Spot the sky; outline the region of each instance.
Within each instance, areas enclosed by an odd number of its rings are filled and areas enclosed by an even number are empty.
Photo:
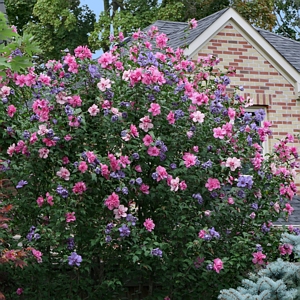
[[[99,16],[99,14],[102,10],[103,12],[103,0],[80,0],[80,2],[81,6],[86,5],[96,14],[97,20]]]
[[[80,0],[80,4],[81,6],[86,5],[96,14],[97,21],[99,16],[99,15],[102,10],[103,12],[103,0]],[[104,52],[100,51],[97,51],[93,54],[93,58],[97,58]]]

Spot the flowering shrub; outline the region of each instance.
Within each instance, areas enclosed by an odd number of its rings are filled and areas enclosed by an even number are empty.
[[[83,46],[76,48],[74,56],[67,52],[61,61],[48,61],[40,73],[31,67],[26,74],[7,72],[7,78],[1,82],[2,109],[5,113],[3,139],[9,142],[9,146],[1,153],[3,161],[1,169],[17,191],[9,200],[14,205],[11,227],[22,237],[18,242],[31,249],[37,263],[29,266],[21,272],[13,269],[7,270],[13,278],[11,297],[17,297],[16,291],[19,287],[28,299],[71,299],[89,297],[93,299],[115,299],[125,292],[128,284],[149,285],[149,299],[196,299],[200,292],[208,299],[221,289],[232,285],[254,265],[277,255],[276,233],[271,232],[272,221],[291,212],[289,201],[297,190],[294,182],[297,153],[295,148],[287,144],[294,139],[290,136],[278,142],[272,154],[263,157],[261,144],[271,133],[271,123],[263,120],[265,114],[260,110],[253,116],[244,110],[252,101],[238,95],[238,89],[231,95],[226,93],[234,69],[216,75],[218,59],[214,57],[200,57],[197,63],[186,59],[182,49],[173,50],[167,46],[167,37],[153,26],[146,34],[139,31],[134,34],[128,48],[115,46],[96,61],[91,60],[91,51]],[[264,248],[264,254],[251,256],[258,241]],[[123,43],[121,34],[114,42]]]

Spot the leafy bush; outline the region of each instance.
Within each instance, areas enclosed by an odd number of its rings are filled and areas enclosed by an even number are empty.
[[[185,59],[182,49],[174,50],[166,46],[167,37],[152,27],[148,33],[135,32],[130,43],[119,48],[118,43],[96,61],[91,60],[91,52],[85,47],[77,47],[74,57],[67,52],[60,61],[50,61],[44,64],[44,71],[38,72],[31,67],[26,74],[9,73],[1,88],[4,131],[2,137],[9,145],[2,153],[2,170],[17,191],[8,199],[13,205],[11,230],[22,237],[14,243],[36,249],[28,260],[28,267],[22,271],[2,266],[8,277],[7,293],[12,299],[17,298],[16,288],[22,288],[25,299],[126,299],[143,295],[143,299],[192,299],[216,297],[219,290],[237,284],[247,271],[252,269],[252,253],[258,243],[263,246],[268,260],[277,255],[278,232],[271,230],[271,222],[293,210],[288,203],[296,191],[294,181],[297,154],[296,149],[288,144],[294,137],[289,136],[278,143],[273,153],[264,157],[260,144],[270,133],[271,122],[263,121],[264,113],[259,109],[254,116],[244,111],[252,102],[238,95],[238,90],[232,95],[225,93],[234,69],[221,74],[216,67],[219,60],[215,57],[202,57],[196,62]],[[122,44],[123,38],[121,33],[115,41]]]

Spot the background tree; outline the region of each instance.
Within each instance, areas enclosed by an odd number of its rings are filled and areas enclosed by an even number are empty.
[[[6,0],[5,3],[9,22],[16,25],[20,33],[26,32],[34,35],[35,40],[39,42],[42,52],[43,58],[59,58],[61,50],[67,48],[71,51],[79,45],[88,45],[88,33],[93,30],[93,25],[95,21],[95,14],[86,6],[80,7],[80,0]]]
[[[300,0],[284,0],[286,1],[279,0],[275,0],[275,11],[277,20],[275,28],[275,32],[282,35],[295,40],[300,40]]]
[[[145,28],[157,19],[157,14],[159,5],[157,0],[103,0],[104,7],[104,11],[100,13],[99,21],[95,23],[94,30],[89,37],[89,41],[93,48],[97,49],[101,48],[108,51],[109,37],[112,32],[116,34],[120,29],[126,36],[139,28]]]

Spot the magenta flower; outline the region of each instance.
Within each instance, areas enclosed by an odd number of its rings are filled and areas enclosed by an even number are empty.
[[[22,288],[18,288],[16,291],[17,294],[20,295],[23,293],[23,289]]]
[[[215,138],[224,139],[224,138],[226,134],[226,130],[221,128],[222,127],[217,127],[219,128],[214,128],[213,130],[214,134],[213,135]]]
[[[154,147],[150,146],[147,151],[147,153],[151,156],[159,156],[160,152],[160,151],[157,147],[153,146]]]
[[[36,201],[39,207],[41,207],[42,206],[44,202],[44,198],[41,196],[39,197],[38,197]]]
[[[68,223],[76,221],[75,212],[69,212],[65,214],[67,224]]]
[[[140,187],[140,191],[145,194],[149,194],[149,188],[151,188],[147,185],[143,183],[142,184]]]
[[[41,263],[42,262],[42,258],[41,258],[43,254],[39,251],[35,249],[32,249],[32,253],[35,257],[38,263]]]
[[[256,264],[261,264],[259,265],[266,263],[262,260],[266,258],[266,255],[264,254],[260,251],[253,253],[252,254],[254,258],[252,260],[253,263]]]
[[[151,103],[150,108],[148,111],[149,112],[151,112],[153,116],[156,116],[160,114],[161,113],[160,106],[159,104],[155,103]]]
[[[153,141],[152,137],[148,134],[143,138],[144,145],[148,147],[149,145],[150,147],[150,145]]]
[[[282,210],[288,212],[288,215],[291,215],[294,210],[294,208],[288,203],[286,203],[285,206],[286,207]]]
[[[163,179],[167,179],[168,175],[168,174],[165,168],[161,166],[159,166],[156,168],[156,172],[158,176],[157,179],[157,181],[159,181]]]
[[[206,184],[205,185],[206,188],[210,191],[217,189],[219,189],[221,187],[220,184],[219,180],[215,178],[209,178]]]
[[[87,163],[85,161],[81,161],[78,166],[78,170],[82,173],[85,173],[87,171],[88,167]]]
[[[171,110],[167,116],[167,119],[169,123],[170,124],[174,124],[175,122],[175,115]]]
[[[119,197],[116,193],[113,192],[112,195],[111,195],[106,199],[104,204],[106,205],[109,210],[113,210],[114,208],[118,208],[120,204]]]
[[[202,239],[204,239],[205,235],[206,235],[206,231],[204,230],[200,230],[198,234],[198,237]]]
[[[185,180],[181,181],[179,185],[180,189],[180,190],[184,190],[187,189],[187,185],[185,181],[183,181]]]
[[[7,112],[10,118],[11,116],[11,119],[14,115],[17,109],[16,108],[14,105],[9,105],[7,109]]]
[[[292,254],[293,249],[293,245],[286,243],[284,244],[279,246],[278,248],[280,252],[281,256],[282,255],[288,254],[288,255]]]
[[[217,258],[213,260],[213,270],[215,270],[218,274],[222,268],[223,270],[223,263],[221,259]]]
[[[195,165],[196,163],[196,159],[197,157],[193,154],[187,152],[183,155],[183,159],[186,167],[188,168]]]
[[[77,182],[73,187],[72,191],[76,194],[83,194],[84,190],[85,192],[87,188],[86,187],[86,186],[84,182]]]
[[[155,225],[152,219],[148,218],[147,218],[143,224],[145,226],[146,230],[148,230],[150,233],[155,227]]]

